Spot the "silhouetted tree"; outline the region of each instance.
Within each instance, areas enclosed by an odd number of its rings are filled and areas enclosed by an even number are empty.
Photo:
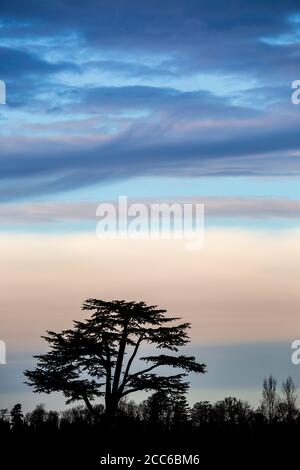
[[[172,427],[177,430],[179,430],[183,428],[189,421],[190,415],[190,409],[185,396],[182,395],[177,397],[176,398],[173,404],[172,411]]]
[[[139,407],[133,400],[127,401],[126,398],[121,400],[120,401],[118,407],[118,412],[119,414],[127,417],[134,418],[134,419],[139,418]]]
[[[57,429],[59,426],[59,415],[57,411],[54,411],[52,410],[47,413],[46,422],[47,428],[52,429]]]
[[[189,407],[184,394],[176,391],[171,391],[161,390],[156,392],[139,405],[139,414],[142,420],[152,425],[158,425],[167,430],[173,427],[179,429],[189,420]]]
[[[36,406],[36,407],[31,413],[27,413],[25,417],[25,422],[30,426],[37,429],[41,427],[45,422],[47,418],[47,412],[46,412],[44,404],[40,404]]]
[[[106,414],[114,415],[121,399],[131,393],[142,390],[153,390],[182,392],[186,390],[186,384],[182,381],[187,372],[205,373],[205,365],[197,362],[193,356],[161,354],[141,357],[139,361],[143,361],[148,365],[143,369],[132,373],[132,366],[142,343],[147,343],[158,348],[176,352],[189,341],[187,333],[189,323],[173,324],[178,318],[165,317],[166,311],[153,306],[147,306],[144,302],[106,301],[89,299],[83,303],[83,310],[92,311],[91,317],[82,322],[74,321],[74,328],[57,333],[48,331],[44,339],[50,344],[50,352],[37,356],[37,366],[35,370],[25,372],[29,385],[33,386],[35,392],[45,392],[62,391],[67,399],[67,403],[83,399],[90,411],[95,412],[91,402],[95,397],[105,396]],[[153,372],[157,367],[166,366],[184,370],[184,373],[168,376],[163,376]],[[128,359],[125,364],[125,355],[128,354]]]
[[[7,419],[8,411],[7,407],[6,409],[0,409],[0,420],[2,421],[6,421]]]
[[[158,391],[152,395],[140,405],[140,410],[142,415],[142,419],[152,425],[160,425],[168,429],[171,423],[172,407],[172,395],[164,390],[160,390],[162,391]]]
[[[46,430],[58,428],[59,424],[59,415],[57,411],[52,411],[46,412],[44,404],[38,404],[33,411],[26,414],[24,422],[32,429],[37,430],[46,429]]]
[[[64,428],[64,426],[73,425],[81,425],[85,423],[89,424],[91,420],[91,416],[88,409],[86,407],[79,405],[80,406],[73,407],[66,410],[62,411],[61,416],[61,424]]]
[[[210,402],[206,401],[202,401],[194,404],[191,411],[191,418],[193,427],[196,428],[202,425],[204,425],[210,423],[212,418],[212,406]]]
[[[14,430],[18,430],[22,427],[23,423],[23,419],[22,406],[21,404],[16,404],[11,410],[10,415],[11,413],[11,421],[12,429]]]
[[[271,374],[269,377],[265,377],[263,384],[263,395],[261,403],[260,409],[266,420],[270,423],[274,422],[278,416],[278,412],[279,398],[277,391],[277,381]]]
[[[297,400],[296,387],[292,378],[293,377],[288,377],[286,381],[282,385],[283,401],[282,399],[279,405],[279,411],[283,420],[290,422],[294,420],[298,416],[298,412],[296,404]]]
[[[216,403],[213,408],[213,415],[215,420],[220,423],[231,424],[245,424],[249,421],[252,411],[250,405],[245,401],[240,400],[234,397],[228,397]]]
[[[10,428],[9,417],[8,409],[1,409],[0,412],[0,433],[4,433],[8,432]]]

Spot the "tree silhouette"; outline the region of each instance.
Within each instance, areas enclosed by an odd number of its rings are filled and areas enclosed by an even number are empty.
[[[173,324],[173,322],[180,319],[166,316],[166,310],[159,309],[155,306],[148,306],[142,302],[128,302],[116,300],[111,302],[94,299],[89,299],[84,302],[82,309],[91,312],[91,317],[81,322],[75,320],[73,329],[65,330],[59,333],[48,331],[48,336],[42,336],[50,344],[50,351],[37,357],[37,366],[35,370],[25,372],[29,385],[33,386],[35,392],[50,393],[56,391],[63,391],[68,403],[83,399],[90,412],[96,413],[91,401],[97,397],[105,396],[106,415],[114,415],[121,399],[131,393],[142,390],[147,391],[168,391],[182,393],[187,390],[189,384],[182,381],[188,372],[205,373],[205,364],[198,363],[193,356],[162,354],[140,357],[139,361],[146,363],[145,367],[134,372],[132,370],[142,344],[154,345],[157,349],[175,352],[190,341],[187,333],[190,323]],[[152,371],[162,366],[183,370],[183,372],[167,376],[158,374]]]
[[[36,407],[31,413],[27,413],[25,417],[25,421],[31,426],[36,429],[40,428],[46,422],[47,416],[47,412],[46,412],[44,404],[40,404],[36,406]]]
[[[8,432],[10,429],[9,414],[8,409],[0,409],[0,435],[4,435],[3,434]]]
[[[151,425],[162,425],[165,429],[169,429],[171,420],[172,409],[173,399],[172,394],[168,393],[164,391],[158,391],[153,394],[146,400],[140,404],[140,410],[143,420]]]
[[[215,403],[213,410],[213,415],[217,422],[230,424],[232,425],[239,424],[239,425],[247,423],[251,415],[251,409],[249,404],[245,401],[240,400],[234,397],[227,397],[222,400]]]
[[[174,402],[173,407],[172,425],[175,430],[181,430],[189,420],[190,414],[190,409],[185,396],[182,395],[178,397],[177,396]]]
[[[7,408],[5,409],[0,409],[0,421],[5,421],[7,418],[8,413],[8,409]]]
[[[212,418],[212,412],[213,408],[210,402],[208,401],[203,401],[195,403],[191,411],[191,415],[193,427],[197,428],[197,427],[210,423]]]
[[[277,391],[277,381],[271,374],[269,377],[265,377],[263,384],[263,397],[261,403],[261,410],[263,414],[269,423],[271,423],[275,421],[277,417],[278,408],[279,404],[279,397]]]
[[[189,408],[184,394],[171,390],[158,390],[146,400],[140,404],[139,408],[142,419],[152,425],[159,425],[166,430],[176,426],[178,430],[183,422],[184,423],[188,420]]]
[[[293,421],[297,416],[298,412],[297,411],[297,403],[296,386],[292,378],[290,375],[282,385],[283,400],[280,403],[280,408],[282,415],[283,419],[289,422]]]
[[[23,421],[22,405],[18,403],[19,404],[14,405],[14,406],[11,410],[11,419],[12,429],[14,430],[18,430],[22,427]]]

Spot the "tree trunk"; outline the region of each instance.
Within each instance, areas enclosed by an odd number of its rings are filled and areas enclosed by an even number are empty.
[[[108,398],[107,396],[105,400],[106,404],[105,411],[105,415],[108,417],[114,417],[116,414],[118,407],[118,405],[120,398],[114,394],[111,394]]]

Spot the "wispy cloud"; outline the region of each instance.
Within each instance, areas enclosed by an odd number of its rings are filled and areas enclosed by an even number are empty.
[[[12,4],[4,0],[2,7],[0,62],[0,78],[8,81],[7,108],[2,107],[0,201],[54,193],[133,176],[254,175],[299,175],[299,159],[295,156],[300,147],[299,127],[300,113],[290,102],[290,83],[299,76],[298,23],[291,20],[299,10],[298,1],[274,2],[250,2],[242,9],[236,0],[227,1],[225,12],[222,0],[207,3],[195,1],[166,1],[162,9],[157,1],[147,4],[133,0],[124,7],[124,3],[89,0],[83,4],[67,0],[45,4],[29,0],[24,9],[22,1]]]
[[[154,202],[158,203],[165,202],[173,203],[175,202],[186,203],[191,202],[205,204],[205,217],[224,218],[231,218],[249,220],[300,220],[300,201],[298,200],[271,198],[236,198],[224,197],[220,198],[216,197],[197,196],[197,198],[176,198],[175,200],[171,198],[160,200],[151,199],[151,201],[143,199],[129,201],[133,203],[141,202],[147,205]],[[96,202],[52,202],[19,204],[2,204],[0,207],[0,223],[14,225],[49,224],[72,221],[75,222],[96,222],[96,210],[99,203],[104,201]],[[117,201],[108,201],[117,205]]]

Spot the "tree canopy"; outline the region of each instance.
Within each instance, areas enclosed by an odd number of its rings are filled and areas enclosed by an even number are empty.
[[[63,392],[68,403],[83,399],[89,410],[94,413],[95,409],[91,402],[98,397],[105,397],[106,414],[114,414],[121,399],[131,393],[138,391],[164,391],[179,395],[186,392],[189,384],[183,380],[189,372],[204,373],[206,365],[196,361],[195,357],[178,354],[179,349],[189,342],[187,331],[190,327],[190,323],[180,323],[178,318],[166,316],[166,311],[155,306],[149,306],[142,302],[128,302],[121,300],[106,301],[95,299],[88,299],[83,304],[82,309],[90,312],[90,317],[83,321],[74,321],[73,328],[59,332],[47,331],[47,336],[42,337],[49,343],[50,349],[47,353],[36,356],[37,364],[35,370],[26,370],[27,384],[34,386],[34,391],[48,393],[56,391]],[[140,356],[141,347],[147,344],[159,350],[161,354]],[[159,375],[157,369],[163,367],[175,369],[177,373],[170,375]]]

